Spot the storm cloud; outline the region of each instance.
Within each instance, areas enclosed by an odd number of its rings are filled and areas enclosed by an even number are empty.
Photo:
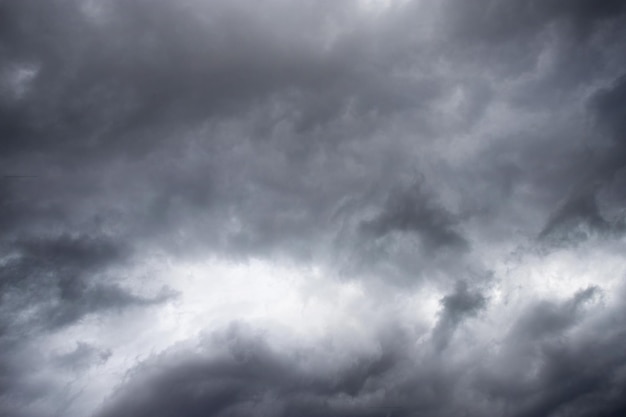
[[[625,313],[626,241],[626,5],[618,0],[301,0],[181,0],[0,0],[0,414],[19,417],[201,416],[619,416],[626,411]]]

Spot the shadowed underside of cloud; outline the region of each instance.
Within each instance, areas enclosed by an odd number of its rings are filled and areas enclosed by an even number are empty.
[[[587,311],[598,291],[592,288],[580,292],[563,303],[542,302],[528,307],[506,335],[498,352],[478,354],[472,365],[455,360],[458,351],[444,354],[420,352],[409,335],[397,329],[380,333],[380,348],[373,354],[354,353],[348,360],[341,360],[341,353],[331,348],[321,350],[297,348],[282,352],[271,347],[265,339],[236,324],[204,341],[202,347],[206,353],[172,351],[143,363],[134,372],[128,383],[122,386],[98,416],[159,416],[190,415],[242,416],[261,413],[270,416],[328,416],[387,415],[408,416],[421,415],[442,416],[461,413],[468,415],[552,415],[556,416],[619,415],[626,407],[622,395],[626,387],[625,355],[619,345],[625,341],[626,331],[622,325],[604,333],[586,320]],[[471,296],[461,285],[456,293],[443,299],[445,315],[451,320],[479,308],[479,296]],[[602,320],[611,321],[618,317],[621,311],[613,311]],[[436,345],[441,342],[434,333],[432,342]],[[577,328],[579,334],[568,333]]]
[[[107,271],[122,263],[128,255],[124,244],[102,236],[78,236],[63,235],[12,242],[11,249],[0,265],[0,287],[2,294],[0,301],[0,345],[4,353],[0,358],[0,394],[3,404],[0,408],[10,415],[22,415],[18,407],[14,409],[9,405],[13,402],[29,404],[44,396],[46,388],[29,386],[29,372],[35,374],[38,370],[29,368],[39,365],[42,358],[38,355],[30,357],[33,345],[50,335],[81,324],[90,318],[115,314],[121,315],[128,309],[159,305],[175,297],[175,293],[165,288],[155,296],[138,295],[121,285],[119,277],[111,276]],[[60,357],[58,363],[43,362],[47,365],[66,367],[77,372],[107,358],[107,353],[97,353],[97,349],[86,343],[79,342],[76,351]]]
[[[620,0],[434,0],[382,1],[348,0],[179,1],[153,0],[0,0],[0,414],[22,417],[63,416],[415,416],[616,416],[625,413],[626,368],[623,289],[626,191],[626,5]],[[246,323],[224,330],[227,322]]]
[[[451,214],[447,213],[445,209],[434,204],[432,197],[427,195],[421,188],[420,184],[416,183],[407,190],[390,196],[382,212],[373,219],[364,222],[361,226],[365,234],[370,234],[376,237],[382,237],[395,232],[414,233],[424,240],[427,247],[431,247],[435,250],[448,246],[455,247],[467,245],[464,239],[454,228],[454,220]]]
[[[611,206],[624,204],[626,196],[623,191],[619,189],[624,177],[626,165],[626,147],[624,143],[624,108],[626,108],[626,83],[623,74],[608,88],[596,92],[589,102],[601,131],[599,143],[595,149],[592,147],[592,153],[586,169],[586,176],[578,183],[573,184],[573,192],[566,199],[562,206],[555,211],[541,233],[540,237],[550,237],[577,242],[585,239],[590,232],[617,234],[623,234],[625,225],[623,216],[610,211]],[[614,192],[602,194],[602,192],[614,187]],[[604,203],[602,208],[600,203]]]
[[[0,270],[1,281],[4,297],[3,308],[5,315],[2,326],[6,329],[18,322],[23,326],[49,330],[61,326],[69,325],[92,313],[104,310],[118,310],[135,305],[147,305],[164,301],[172,295],[166,292],[153,299],[137,296],[125,290],[116,282],[106,282],[111,279],[104,275],[98,276],[98,270],[114,264],[126,256],[124,245],[99,237],[62,235],[54,238],[18,242],[12,246],[18,251],[12,254],[3,264]],[[24,310],[29,310],[29,314],[24,314]]]
[[[461,281],[457,285],[455,292],[444,297],[441,301],[443,308],[438,322],[436,326],[433,330],[433,341],[435,346],[438,351],[443,351],[447,347],[456,328],[465,318],[474,316],[481,310],[485,308],[486,300],[484,296],[478,291],[469,291],[465,282]]]

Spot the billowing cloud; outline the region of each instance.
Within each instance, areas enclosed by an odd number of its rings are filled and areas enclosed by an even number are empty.
[[[626,93],[626,6],[617,0],[466,0],[320,0],[204,1],[0,0],[0,414],[20,417],[238,415],[296,416],[452,416],[619,416],[625,411],[624,300],[625,285]]]

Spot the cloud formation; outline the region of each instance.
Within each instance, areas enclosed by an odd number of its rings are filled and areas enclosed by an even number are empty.
[[[625,368],[623,315],[625,311],[626,95],[626,5],[618,0],[443,0],[166,1],[162,0],[3,0],[0,9],[0,414],[19,417],[76,416],[419,416],[618,416],[624,412]]]

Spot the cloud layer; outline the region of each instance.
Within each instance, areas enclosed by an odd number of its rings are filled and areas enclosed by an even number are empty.
[[[486,416],[619,416],[626,410],[625,326],[626,172],[626,5],[618,0],[463,0],[323,0],[201,1],[3,0],[0,9],[0,414],[19,417],[76,416]]]

